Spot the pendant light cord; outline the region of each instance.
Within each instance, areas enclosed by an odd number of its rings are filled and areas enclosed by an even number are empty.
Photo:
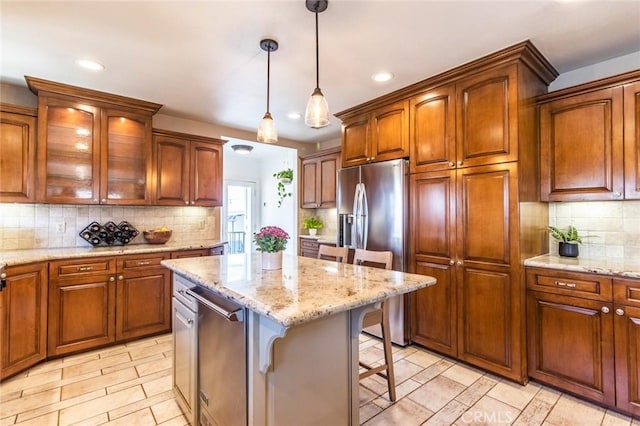
[[[316,40],[316,88],[319,88],[319,42],[318,21],[318,12],[319,2],[316,2],[315,18]]]
[[[272,49],[273,48],[270,44],[267,50],[268,54],[267,75],[267,109],[266,107],[267,113],[269,113],[269,109],[270,91],[270,53]]]

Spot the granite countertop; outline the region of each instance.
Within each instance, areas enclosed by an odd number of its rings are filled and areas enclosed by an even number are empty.
[[[116,246],[84,247],[58,248],[13,250],[0,253],[0,267],[24,264],[35,262],[74,258],[108,256],[130,254],[139,254],[192,249],[209,248],[213,248],[227,243],[226,241],[216,240],[199,240],[201,241],[179,242],[168,242],[164,244],[133,244],[124,246],[120,245]]]
[[[591,258],[573,258],[550,255],[543,255],[527,259],[523,262],[527,266],[539,267],[580,272],[584,272],[623,277],[630,278],[640,278],[640,259]]]
[[[316,240],[318,243],[327,244],[336,244],[338,238],[334,235],[318,235],[314,236],[308,235],[299,235],[300,238]]]
[[[265,271],[261,269],[261,258],[259,254],[236,254],[210,257],[164,260],[162,264],[187,279],[273,320],[283,326],[288,327],[383,300],[390,297],[410,292],[436,283],[436,279],[432,277],[336,262],[283,254],[283,266],[281,270]]]

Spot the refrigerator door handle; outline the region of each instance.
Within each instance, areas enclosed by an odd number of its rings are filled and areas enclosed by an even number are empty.
[[[367,249],[368,231],[368,205],[366,193],[366,189],[364,183],[361,183],[362,203],[361,201],[362,215],[362,219],[363,217],[362,224],[362,248],[366,250]]]
[[[359,244],[359,227],[360,217],[359,200],[360,184],[358,183],[355,188],[353,206],[353,223],[351,229],[351,244],[353,248],[358,248]]]

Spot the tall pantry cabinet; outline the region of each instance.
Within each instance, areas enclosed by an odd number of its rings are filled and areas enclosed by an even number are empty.
[[[415,292],[411,297],[411,337],[414,342],[519,382],[526,382],[524,258],[547,252],[547,205],[538,201],[538,151],[534,97],[547,92],[547,86],[558,73],[528,41],[450,71],[410,99],[410,225],[411,229],[409,271],[437,277],[438,285]]]

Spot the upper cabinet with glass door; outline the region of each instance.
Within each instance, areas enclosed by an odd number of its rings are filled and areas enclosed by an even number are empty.
[[[152,191],[152,116],[162,105],[66,85],[30,77],[25,77],[30,89],[38,95],[38,148],[37,201],[49,203],[142,205],[150,203]]]

